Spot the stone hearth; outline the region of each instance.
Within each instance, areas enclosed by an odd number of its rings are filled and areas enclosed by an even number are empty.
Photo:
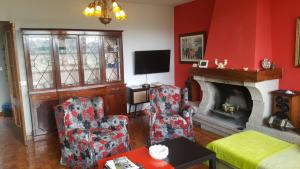
[[[193,74],[195,80],[200,84],[202,92],[202,100],[198,108],[197,112],[193,118],[195,123],[200,123],[202,128],[220,135],[225,136],[242,131],[238,126],[229,120],[224,120],[224,118],[214,115],[212,111],[215,107],[216,101],[216,95],[218,98],[219,92],[215,84],[226,84],[232,86],[242,86],[248,89],[253,104],[250,116],[246,123],[245,130],[253,129],[273,136],[289,142],[300,144],[300,138],[299,134],[293,132],[289,132],[281,131],[267,127],[265,123],[266,118],[270,117],[271,113],[271,97],[270,92],[278,89],[279,85],[279,77],[275,75],[273,79],[269,77],[265,80],[261,79],[262,80],[245,79],[238,77],[235,80],[234,77],[225,77],[228,75],[222,73],[222,76],[218,77],[218,75],[210,72],[206,75],[201,73],[195,73],[195,70]],[[243,76],[243,72],[239,72],[242,76]],[[217,70],[220,71],[227,71],[225,70]],[[214,72],[216,70],[211,70]]]

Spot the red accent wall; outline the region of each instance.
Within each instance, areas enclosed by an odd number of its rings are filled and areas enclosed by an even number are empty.
[[[210,60],[210,67],[215,67],[214,60],[217,59],[221,61],[227,58],[228,62],[227,68],[237,68],[241,69],[244,67],[248,67],[253,69],[255,67],[254,60],[255,51],[256,9],[256,1],[252,0],[216,0],[213,15],[209,32],[210,32],[208,39],[205,57],[206,59]]]
[[[283,68],[283,77],[280,83],[280,88],[294,90],[300,90],[300,68],[294,67],[295,47],[296,25],[296,21],[297,17],[300,17],[300,0],[272,0],[271,7],[271,16],[272,38],[272,49],[273,57],[275,64],[279,67]]]
[[[227,58],[228,62],[227,68],[240,69],[247,67],[250,69],[260,69],[260,63],[263,58],[272,58],[271,46],[270,17],[270,0],[216,0],[210,28],[210,35],[208,39],[207,48],[205,58],[211,61],[210,67],[215,67],[214,60],[217,59],[221,61]]]
[[[189,75],[189,69],[191,66],[191,64],[181,64],[179,61],[180,54],[179,47],[179,35],[182,34],[194,32],[207,31],[209,30],[212,15],[214,4],[214,0],[195,0],[195,1],[181,5],[175,7],[174,12],[174,36],[175,66],[175,85],[182,87],[187,79]]]
[[[184,82],[188,77],[191,64],[179,64],[179,34],[201,31],[208,31],[208,39],[205,56],[210,62],[209,67],[215,67],[214,60],[216,58],[220,60],[228,59],[229,63],[228,68],[240,69],[246,66],[252,69],[259,69],[261,60],[267,58],[272,59],[278,68],[283,68],[283,77],[280,81],[280,89],[300,90],[300,68],[294,67],[295,47],[296,23],[297,17],[300,17],[300,0],[212,0],[198,0],[175,7],[174,21],[175,43],[175,85],[184,86]]]
[[[271,31],[271,19],[270,0],[258,0],[257,3],[256,27],[255,48],[254,69],[260,69],[261,67],[261,60],[265,58],[272,60],[272,52]]]

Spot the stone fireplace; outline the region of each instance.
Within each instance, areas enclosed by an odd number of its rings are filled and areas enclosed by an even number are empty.
[[[251,129],[260,131],[262,132],[287,141],[300,144],[300,138],[299,134],[292,132],[284,132],[267,127],[265,120],[271,116],[271,97],[270,92],[279,89],[279,80],[281,77],[281,70],[259,71],[261,72],[254,71],[232,70],[229,69],[223,70],[207,68],[209,69],[192,68],[192,72],[195,80],[200,84],[202,92],[202,100],[193,119],[195,123],[200,123],[202,128],[220,135],[225,136],[245,130]],[[233,114],[225,113],[222,108],[223,103],[229,103],[240,109]]]
[[[246,88],[247,87],[228,84],[211,82],[213,89],[208,89],[211,90],[215,90],[215,94],[213,99],[212,101],[214,102],[212,107],[207,115],[216,118],[218,118],[223,122],[231,123],[236,129],[241,130],[245,129],[246,125],[246,123],[249,119],[252,110],[253,104],[249,90]],[[233,111],[225,110],[224,105],[231,105],[234,109]]]

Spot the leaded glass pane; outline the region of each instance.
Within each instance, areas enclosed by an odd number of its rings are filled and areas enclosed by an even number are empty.
[[[79,77],[79,62],[77,46],[77,38],[75,37],[59,37],[57,38],[58,54],[59,59],[60,73],[61,83],[62,87],[66,87],[77,86],[80,84]]]
[[[30,35],[28,38],[29,46],[29,51],[31,68],[32,76],[32,81],[33,89],[43,89],[52,88],[54,87],[53,72],[52,52],[51,45],[51,36],[49,35]]]
[[[87,84],[99,84],[101,78],[100,71],[100,37],[98,36],[81,36],[80,39],[81,50],[81,54],[83,61],[84,83]]]
[[[108,37],[104,37],[105,58],[106,72],[106,81],[109,82],[118,81],[121,79],[120,74],[120,69],[119,44],[119,40],[118,38]]]

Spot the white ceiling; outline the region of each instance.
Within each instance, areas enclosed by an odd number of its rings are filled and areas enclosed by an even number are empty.
[[[158,5],[165,5],[174,6],[185,3],[193,1],[194,0],[119,0],[119,2],[125,1],[124,2],[140,3],[144,3]]]

